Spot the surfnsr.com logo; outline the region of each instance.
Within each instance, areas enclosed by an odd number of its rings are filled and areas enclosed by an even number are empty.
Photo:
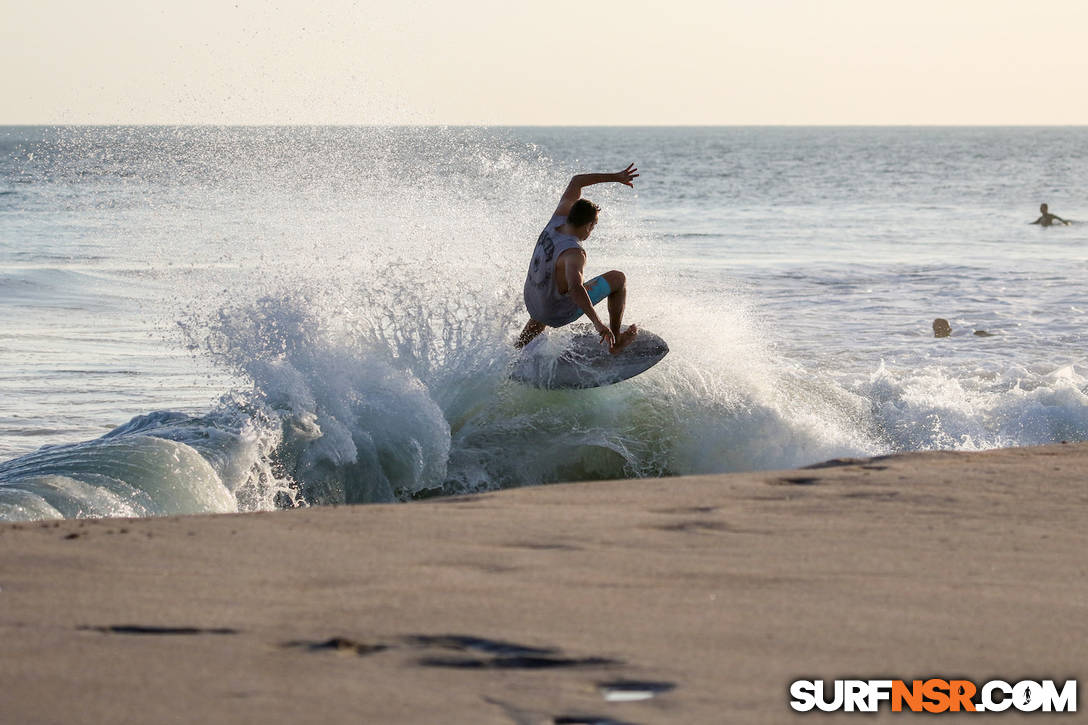
[[[1077,680],[1067,680],[1060,686],[1052,680],[1009,682],[1001,680],[991,680],[980,685],[968,680],[931,678],[924,680],[835,680],[797,680],[790,685],[791,709],[801,712],[820,711],[875,712],[886,706],[893,712],[915,712],[936,713],[959,712],[1001,712],[1009,710],[1024,712],[1077,712]]]

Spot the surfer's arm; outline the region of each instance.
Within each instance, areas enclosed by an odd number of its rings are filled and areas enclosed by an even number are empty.
[[[630,164],[625,170],[615,173],[603,173],[581,174],[572,177],[555,211],[555,215],[567,216],[573,204],[581,198],[582,189],[596,184],[612,182],[633,186],[633,179],[639,176],[634,165]]]
[[[569,287],[568,295],[575,304],[586,316],[592,323],[597,331],[611,348],[615,343],[615,339],[611,330],[601,321],[594,308],[593,303],[583,283],[584,255],[572,250],[562,253],[559,261],[564,264],[565,277]]]

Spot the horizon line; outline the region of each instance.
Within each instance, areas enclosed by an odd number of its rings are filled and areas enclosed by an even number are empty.
[[[206,127],[229,128],[632,128],[883,128],[1087,128],[1088,123],[1069,124],[1065,123],[1048,124],[956,123],[905,123],[901,124],[883,123],[731,123],[714,124],[696,123],[622,124],[591,123],[585,124],[463,123],[286,123],[258,122],[254,123],[174,122],[125,123],[121,122],[97,123],[71,123],[42,122],[38,123],[0,123],[0,128],[81,127],[88,128],[195,128]]]

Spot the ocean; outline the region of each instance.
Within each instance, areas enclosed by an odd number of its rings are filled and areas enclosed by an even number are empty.
[[[828,459],[936,449],[972,450],[1088,439],[1088,128],[699,127],[649,128],[0,127],[0,520],[245,511],[308,505],[398,501],[556,482],[790,468]],[[640,168],[634,189],[610,183],[584,191],[603,208],[588,249],[587,276],[618,268],[628,277],[628,320],[665,337],[672,351],[660,365],[628,382],[592,390],[544,392],[509,380],[513,338],[527,320],[520,293],[532,247],[572,173],[620,170],[632,161]],[[1047,228],[1031,225],[1043,203],[1074,224]],[[937,317],[949,320],[952,336],[935,339],[931,326]]]

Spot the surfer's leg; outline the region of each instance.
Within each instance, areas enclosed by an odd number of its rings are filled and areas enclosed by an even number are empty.
[[[621,329],[622,317],[624,312],[626,296],[625,275],[616,269],[602,275],[609,284],[610,290],[608,297],[609,326],[618,341]]]
[[[613,354],[619,352],[634,339],[638,331],[637,326],[631,324],[625,331],[621,331],[623,314],[625,309],[626,293],[625,275],[616,269],[602,275],[608,283],[611,291],[608,297],[609,326],[615,337],[616,342],[612,349]]]
[[[534,320],[530,319],[515,343],[515,347],[519,349],[522,348],[534,339],[546,329],[545,325]]]

